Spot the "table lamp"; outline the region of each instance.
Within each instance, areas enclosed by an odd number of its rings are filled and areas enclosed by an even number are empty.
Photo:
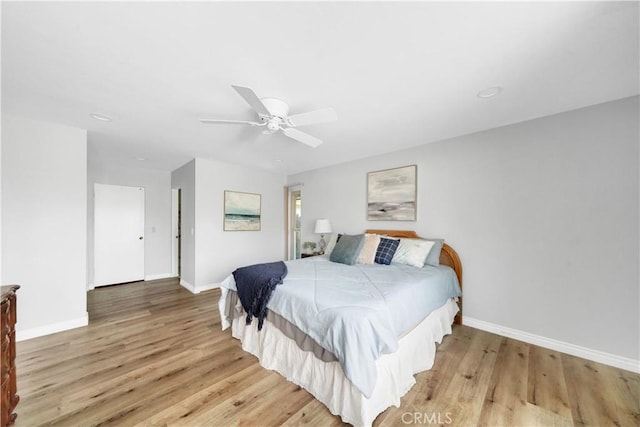
[[[324,239],[324,234],[332,232],[330,221],[327,219],[318,219],[315,223],[315,227],[314,232],[317,234],[321,234],[321,238],[319,244],[320,253],[324,253],[327,244]]]

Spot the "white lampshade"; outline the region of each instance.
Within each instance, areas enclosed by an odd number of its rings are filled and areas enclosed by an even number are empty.
[[[315,227],[314,231],[316,234],[320,234],[331,233],[332,231],[331,225],[329,220],[327,219],[317,219],[315,223]]]

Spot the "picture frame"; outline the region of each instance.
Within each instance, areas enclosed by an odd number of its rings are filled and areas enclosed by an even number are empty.
[[[224,223],[223,227],[224,231],[261,231],[261,194],[224,190]]]
[[[410,165],[401,167],[370,172],[367,173],[367,220],[372,221],[416,221],[417,215],[417,165]]]

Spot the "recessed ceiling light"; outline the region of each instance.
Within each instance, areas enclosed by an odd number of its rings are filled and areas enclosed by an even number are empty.
[[[90,117],[94,119],[107,122],[111,122],[113,119],[110,117],[104,114],[100,113],[89,113]]]
[[[477,93],[477,97],[482,98],[490,98],[495,96],[501,93],[502,91],[502,87],[498,86],[494,86],[496,87],[491,87],[480,91]]]
[[[282,163],[282,160],[280,159],[274,159],[273,162],[278,163]]]
[[[145,161],[148,159],[144,157],[136,157],[135,159],[139,161]]]

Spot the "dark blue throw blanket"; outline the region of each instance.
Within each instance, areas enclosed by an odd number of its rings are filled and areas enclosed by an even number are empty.
[[[265,314],[266,316],[267,305],[276,286],[282,283],[284,278],[287,274],[287,268],[283,261],[253,265],[236,269],[233,273],[239,298],[243,307],[247,314],[246,324],[251,324],[253,315],[258,318],[258,330],[262,330]]]

